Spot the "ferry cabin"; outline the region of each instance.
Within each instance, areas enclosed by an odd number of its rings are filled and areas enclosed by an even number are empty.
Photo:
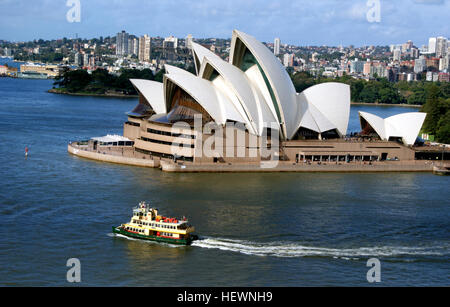
[[[190,226],[186,221],[180,221],[176,219],[162,217],[157,215],[157,210],[147,210],[135,209],[133,212],[133,217],[129,223],[123,225],[123,229],[129,232],[146,236],[153,236],[172,239],[187,239],[190,233],[194,231],[194,227]]]

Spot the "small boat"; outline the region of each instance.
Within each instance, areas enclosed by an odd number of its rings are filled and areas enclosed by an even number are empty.
[[[439,175],[443,176],[450,175],[450,167],[448,166],[434,166],[433,168],[433,172],[435,175]]]
[[[189,224],[188,220],[185,217],[181,219],[170,218],[159,215],[157,209],[150,208],[150,206],[144,202],[141,202],[138,207],[133,209],[133,215],[129,223],[123,224],[117,227],[112,227],[113,233],[123,235],[128,237],[165,243],[183,245],[190,245],[193,241],[198,239],[198,236],[194,235],[195,228]]]

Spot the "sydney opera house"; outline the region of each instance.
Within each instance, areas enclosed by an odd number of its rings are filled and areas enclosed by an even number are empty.
[[[128,115],[128,120],[124,125],[124,137],[133,142],[134,151],[155,160],[171,161],[175,160],[195,163],[223,163],[228,164],[257,162],[275,159],[297,163],[301,161],[376,161],[393,159],[414,160],[414,151],[409,145],[414,144],[425,117],[424,113],[406,113],[386,120],[367,113],[360,113],[361,130],[376,141],[350,141],[346,138],[350,112],[350,87],[346,84],[330,82],[313,86],[300,93],[296,92],[290,77],[279,60],[266,46],[250,35],[234,29],[228,63],[201,45],[193,43],[192,48],[196,74],[166,64],[163,83],[146,80],[131,80],[139,95],[139,103]],[[212,149],[206,153],[205,148]]]

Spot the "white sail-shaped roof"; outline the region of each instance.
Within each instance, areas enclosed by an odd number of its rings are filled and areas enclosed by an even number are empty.
[[[426,113],[418,112],[411,112],[399,114],[385,119],[383,119],[375,115],[365,112],[359,112],[360,117],[366,121],[383,140],[388,140],[392,137],[401,137],[405,145],[413,145],[415,142],[426,117]]]
[[[210,81],[198,77],[188,72],[184,73],[170,73],[165,75],[164,78],[165,89],[167,89],[169,82],[175,84],[186,92],[199,103],[218,124],[224,125],[227,120],[231,120],[241,122],[245,121],[233,106],[231,102],[218,90],[214,87]],[[167,90],[166,92],[166,102],[170,104]]]
[[[303,94],[297,95],[297,102],[300,110],[298,114],[299,121],[298,125],[297,130],[303,127],[316,132],[321,133],[335,129],[336,129],[336,125],[330,122]]]
[[[221,58],[211,51],[204,47],[198,44],[193,42],[192,45],[192,50],[194,58],[194,62],[197,74],[198,75],[200,76],[200,72],[203,62],[204,58],[207,57],[211,59],[217,59],[221,60]]]
[[[253,92],[255,99],[258,112],[258,119],[259,117],[258,127],[259,131],[262,131],[264,127],[271,127],[271,123],[274,123],[280,131],[280,125],[274,105],[273,105],[271,96],[269,91],[265,85],[264,79],[256,64],[254,66],[248,69],[245,73]]]
[[[260,112],[258,105],[259,101],[255,95],[255,89],[253,89],[250,81],[243,71],[223,60],[214,54],[210,55],[206,54],[199,74],[202,78],[207,78],[211,68],[220,75],[211,81],[219,87],[228,88],[228,94],[236,97],[238,99],[230,99],[234,104],[236,109],[240,112],[251,132],[257,135],[261,135],[263,128],[263,122],[273,121],[273,116],[264,111],[265,112]],[[195,46],[196,49],[204,47],[199,46]]]
[[[154,81],[139,79],[130,79],[130,81],[137,90],[139,92],[142,94],[151,106],[152,108],[157,114],[162,113],[167,113],[167,110],[164,97],[164,92],[163,83],[158,82]]]
[[[350,110],[350,88],[347,84],[332,82],[327,82],[310,87],[301,93],[297,95],[297,101],[299,108],[296,121],[296,129],[294,135],[301,126],[320,133],[334,129],[336,129],[341,135],[345,135],[347,132]]]
[[[192,73],[188,71],[178,67],[166,64],[164,66],[166,73],[167,74],[186,74],[193,75]]]
[[[147,99],[156,113],[170,113],[172,97],[177,88],[181,88],[195,99],[218,124],[225,124],[227,120],[237,121],[245,124],[250,133],[261,136],[266,128],[273,128],[274,124],[279,129],[281,139],[294,139],[298,130],[303,127],[319,133],[335,130],[341,135],[346,135],[350,111],[350,89],[348,85],[333,82],[321,84],[311,87],[299,94],[295,93],[295,89],[288,74],[277,57],[264,45],[248,34],[235,30],[233,34],[229,63],[223,60],[217,55],[201,45],[193,43],[192,48],[196,70],[196,75],[181,68],[169,65],[165,65],[166,72],[163,84],[150,81],[132,80],[133,84]],[[385,129],[386,124],[382,123],[376,129]],[[385,131],[380,132],[383,136]]]
[[[234,29],[233,34],[230,56],[230,61],[233,65],[238,66],[245,54],[244,50],[244,46],[249,50],[256,60],[258,65],[262,70],[267,81],[266,85],[271,93],[271,99],[277,111],[277,116],[281,125],[284,138],[288,138],[295,134],[295,122],[297,111],[297,105],[295,101],[295,89],[289,76],[279,60],[275,57],[271,51],[254,37],[240,31]]]
[[[362,118],[366,120],[367,122],[373,129],[378,135],[381,139],[386,140],[388,139],[386,132],[385,123],[384,119],[380,117],[370,113],[360,111],[359,113],[360,119]],[[360,121],[361,127],[363,130],[362,124],[361,120]]]

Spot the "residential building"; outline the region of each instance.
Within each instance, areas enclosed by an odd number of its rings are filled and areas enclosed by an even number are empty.
[[[399,49],[395,49],[393,53],[393,59],[394,63],[395,61],[399,62],[401,59],[401,50]]]
[[[447,52],[447,45],[448,43],[447,38],[443,37],[438,37],[436,41],[436,57],[440,58],[445,57],[445,56]]]
[[[188,35],[185,40],[185,47],[189,49],[192,49],[192,46],[193,38],[191,34],[188,34]]]
[[[76,52],[74,56],[74,65],[78,67],[82,67],[83,65],[83,54],[79,52]]]
[[[280,54],[280,45],[281,43],[280,38],[275,38],[274,43],[274,55],[277,56]]]
[[[125,31],[121,31],[123,32],[118,33],[116,37],[116,55],[121,56],[127,56],[128,54],[129,34]]]
[[[294,54],[292,54],[286,53],[285,55],[284,53],[283,59],[283,63],[285,67],[293,67],[294,65]]]
[[[175,36],[171,36],[166,38],[165,38],[163,43],[163,47],[166,48],[172,48],[177,49],[178,47],[178,38],[174,37]]]
[[[354,73],[359,74],[357,73],[362,73],[364,69],[364,66],[365,62],[361,61],[357,60],[359,59],[354,59],[356,60],[350,62],[350,73]]]
[[[91,55],[86,53],[83,56],[83,66],[87,66],[85,67],[89,66],[90,61],[91,57]]]
[[[363,74],[367,76],[368,75],[370,75],[372,64],[370,60],[367,60],[364,64],[363,70]]]
[[[145,35],[140,37],[139,40],[139,53],[138,55],[139,61],[144,62],[150,62],[151,52],[151,39],[147,34]]]
[[[423,56],[419,57],[421,58],[415,60],[414,71],[415,73],[419,73],[423,72],[426,68],[426,58]]]
[[[428,51],[427,49],[428,53],[436,53],[436,49],[437,39],[436,37],[433,37],[429,38]]]

